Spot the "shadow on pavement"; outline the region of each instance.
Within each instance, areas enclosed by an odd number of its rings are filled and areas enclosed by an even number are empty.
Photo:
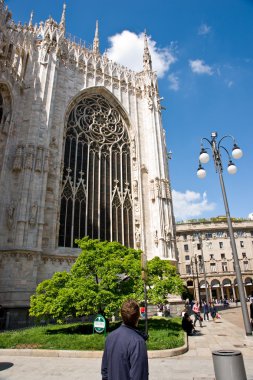
[[[6,370],[7,369],[13,366],[15,364],[8,362],[0,362],[0,371]]]

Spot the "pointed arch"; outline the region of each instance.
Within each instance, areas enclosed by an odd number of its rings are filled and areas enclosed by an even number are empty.
[[[67,108],[66,115],[64,157],[64,163],[62,183],[59,240],[59,246],[75,247],[75,240],[87,235],[91,238],[98,238],[102,240],[115,240],[133,248],[134,243],[133,232],[133,222],[131,184],[131,166],[129,129],[130,125],[126,112],[119,103],[115,96],[103,87],[94,87],[81,92],[72,100]]]

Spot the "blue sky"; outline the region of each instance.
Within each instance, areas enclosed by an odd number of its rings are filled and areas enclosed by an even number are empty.
[[[100,48],[102,53],[107,49],[109,58],[136,70],[141,70],[142,64],[143,32],[146,28],[153,61],[153,67],[158,73],[160,95],[165,98],[162,103],[166,109],[162,115],[167,141],[167,148],[174,153],[170,162],[170,175],[173,191],[175,215],[179,219],[210,217],[224,214],[224,209],[218,176],[211,161],[205,167],[208,176],[203,180],[198,179],[196,175],[201,136],[209,138],[212,131],[217,131],[219,137],[230,134],[235,137],[244,154],[242,159],[235,162],[239,168],[237,174],[233,176],[226,173],[227,159],[224,155],[224,178],[231,215],[235,217],[246,217],[253,212],[252,194],[253,182],[252,170],[253,162],[253,27],[253,0],[156,0],[158,1],[145,0],[121,2],[115,0],[87,2],[80,0],[67,0],[66,21],[66,28],[68,32],[86,41],[88,46],[93,41],[96,18],[99,20]],[[63,1],[57,0],[52,1],[10,0],[6,2],[12,12],[15,21],[28,22],[31,10],[34,10],[34,22],[45,20],[50,15],[56,20],[60,21]],[[228,138],[226,146],[229,150],[233,147]]]

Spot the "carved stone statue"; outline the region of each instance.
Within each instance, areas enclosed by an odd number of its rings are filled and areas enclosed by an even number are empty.
[[[43,152],[43,147],[39,146],[37,149],[37,155],[35,165],[35,171],[40,172],[41,172],[42,168],[42,164]]]
[[[38,205],[38,203],[36,202],[34,202],[30,209],[30,216],[29,221],[30,225],[35,225],[37,217]]]
[[[136,246],[139,247],[140,247],[141,238],[140,229],[139,227],[136,227],[135,236]]]
[[[167,242],[171,241],[171,233],[168,225],[165,225],[164,229],[165,237],[165,241]]]
[[[134,198],[138,198],[138,182],[137,180],[133,180],[133,196]]]
[[[155,193],[154,184],[154,180],[150,180],[150,198],[151,200],[155,200]]]
[[[7,226],[9,230],[11,230],[13,225],[14,220],[15,206],[14,202],[11,202],[7,208]]]
[[[154,232],[154,242],[157,247],[158,244],[158,232],[156,229]]]

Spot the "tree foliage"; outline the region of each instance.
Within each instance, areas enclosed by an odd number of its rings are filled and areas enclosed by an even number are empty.
[[[37,286],[36,293],[31,298],[30,315],[35,317],[54,318],[58,320],[62,320],[69,316],[76,317],[98,313],[102,313],[107,316],[111,316],[117,311],[124,300],[128,298],[133,298],[140,302],[144,299],[143,284],[141,277],[141,251],[126,247],[117,242],[111,242],[95,240],[85,237],[77,242],[82,251],[69,273],[65,272],[58,272],[54,274],[52,278],[44,281]],[[155,257],[154,259],[148,262],[148,278],[147,282],[148,292],[148,302],[156,304],[166,302],[168,293],[172,293],[181,294],[183,287],[182,281],[176,273],[176,268],[168,262]]]

